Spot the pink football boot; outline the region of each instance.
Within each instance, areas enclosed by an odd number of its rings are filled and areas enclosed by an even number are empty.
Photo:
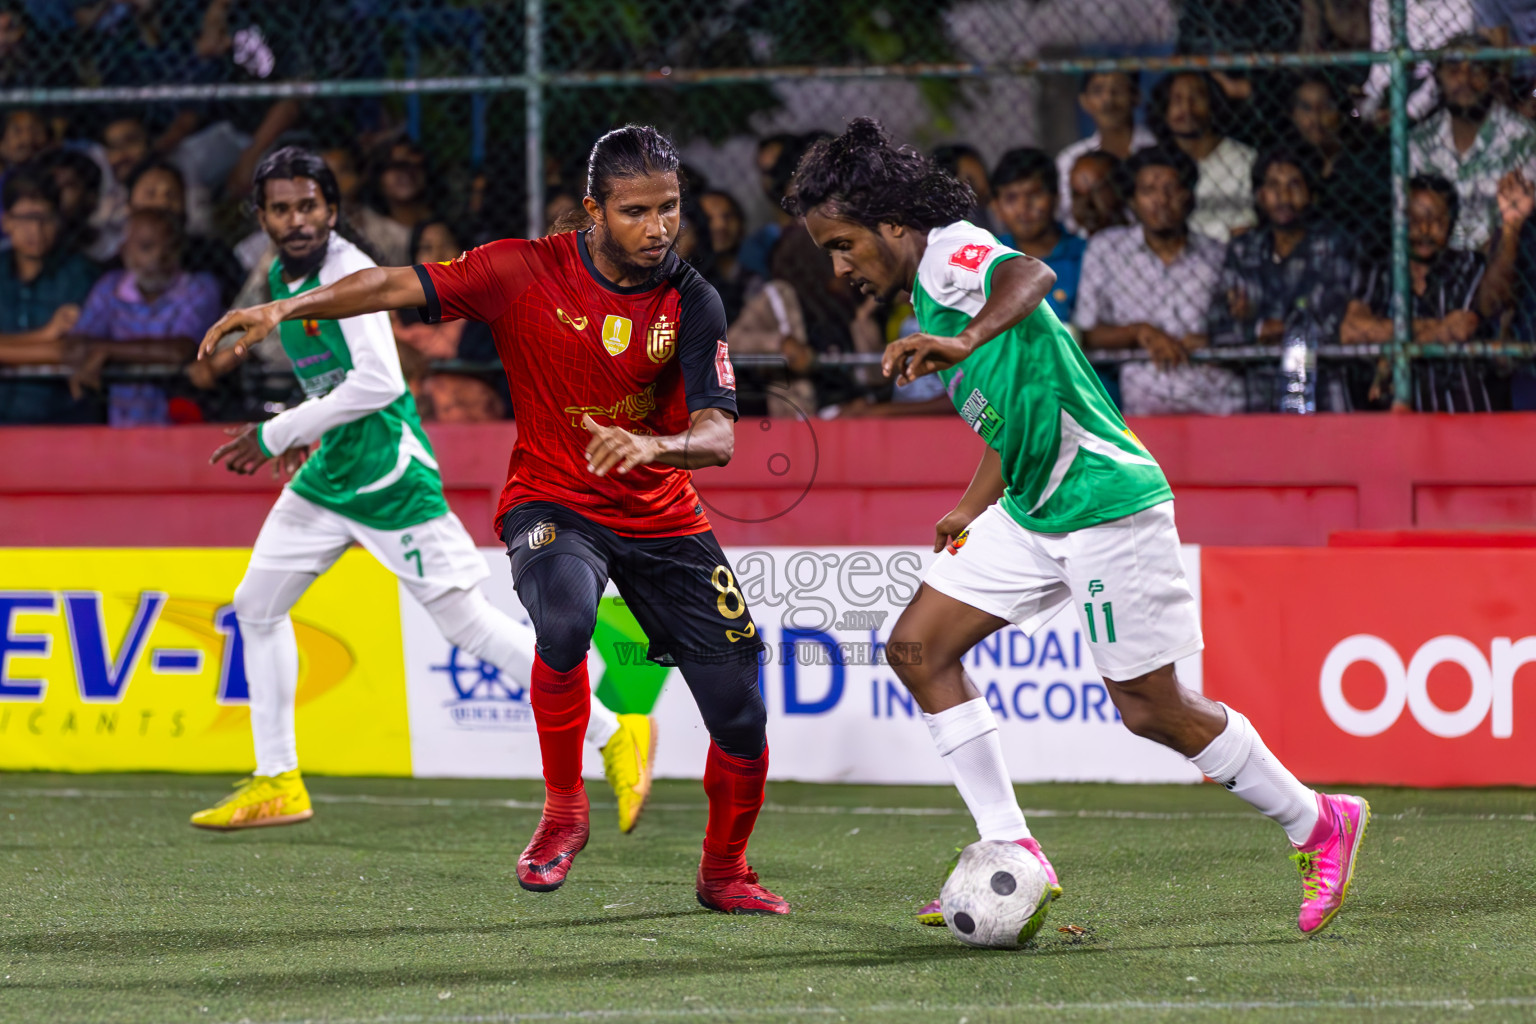
[[[1348,891],[1356,862],[1356,857],[1370,818],[1369,804],[1365,799],[1353,796],[1318,794],[1319,820],[1307,842],[1292,857],[1302,878],[1303,896],[1298,921],[1299,930],[1306,935],[1312,935],[1326,927],[1340,910]]]

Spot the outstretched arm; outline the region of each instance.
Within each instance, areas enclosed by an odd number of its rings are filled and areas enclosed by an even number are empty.
[[[920,333],[907,336],[886,347],[882,367],[886,376],[897,375],[899,380],[908,383],[920,376],[950,367],[962,361],[975,349],[1003,334],[1032,314],[1049,293],[1056,280],[1056,274],[1041,261],[1025,256],[1017,256],[996,264],[991,274],[991,289],[985,303],[965,329],[951,339]]]
[[[363,314],[402,308],[415,308],[427,304],[424,289],[414,267],[372,267],[355,272],[329,285],[277,301],[228,312],[207,331],[199,348],[199,357],[206,357],[215,351],[224,336],[239,333],[234,345],[235,353],[242,357],[282,322],[295,319],[338,320]]]

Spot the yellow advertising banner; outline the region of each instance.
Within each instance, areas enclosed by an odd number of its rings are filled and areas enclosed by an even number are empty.
[[[230,600],[249,559],[249,551],[233,549],[0,549],[0,770],[249,772],[254,764],[242,643]],[[296,717],[300,764],[307,773],[409,776],[411,769],[398,584],[393,575],[362,550],[351,550],[313,585],[292,611],[301,662]]]

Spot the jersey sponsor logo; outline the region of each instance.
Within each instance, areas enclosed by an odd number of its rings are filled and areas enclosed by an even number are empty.
[[[650,327],[647,339],[647,356],[653,362],[660,363],[670,359],[675,350],[676,326],[664,313],[658,322]]]
[[[715,364],[717,375],[717,380],[720,387],[734,389],[736,385],[733,366],[731,362],[728,344],[724,339],[718,339],[717,344],[717,352]]]
[[[557,307],[557,319],[562,322],[570,326],[579,332],[584,331],[588,324],[588,317],[584,315],[578,318],[573,318],[561,308]]]
[[[528,532],[528,542],[530,550],[537,550],[553,542],[556,536],[556,525],[552,522],[546,521],[538,524]]]
[[[605,317],[602,333],[602,340],[605,348],[611,356],[617,356],[623,353],[630,344],[633,326],[632,321],[626,318],[610,314]]]
[[[307,375],[299,377],[301,386],[307,398],[313,398],[326,395],[343,381],[347,375],[347,371],[341,367],[313,375]]]
[[[319,321],[315,319],[304,319],[302,322],[302,328],[305,335],[309,337],[319,337],[321,332],[320,329]]]
[[[953,253],[948,260],[950,264],[976,273],[987,256],[993,250],[992,246],[977,244],[970,244],[964,246]]]
[[[583,415],[591,415],[595,420],[605,417],[615,425],[622,417],[633,421],[642,420],[656,409],[655,390],[656,385],[653,381],[644,390],[626,395],[610,406],[571,406],[563,409],[571,418],[572,426],[580,427]]]
[[[960,411],[963,419],[982,439],[990,444],[1002,427],[1002,417],[978,389],[973,389]]]

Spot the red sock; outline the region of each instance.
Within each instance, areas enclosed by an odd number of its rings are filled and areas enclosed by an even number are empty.
[[[546,790],[545,815],[559,822],[585,820],[587,805],[582,777],[583,743],[590,713],[590,686],[585,659],[568,672],[557,672],[544,663],[536,652],[531,675],[530,699],[539,739]]]
[[[764,799],[764,789],[769,760],[767,747],[758,758],[749,760],[725,754],[711,741],[707,757],[703,783],[710,804],[700,872],[708,880],[721,880],[741,876],[747,869],[745,851]]]

